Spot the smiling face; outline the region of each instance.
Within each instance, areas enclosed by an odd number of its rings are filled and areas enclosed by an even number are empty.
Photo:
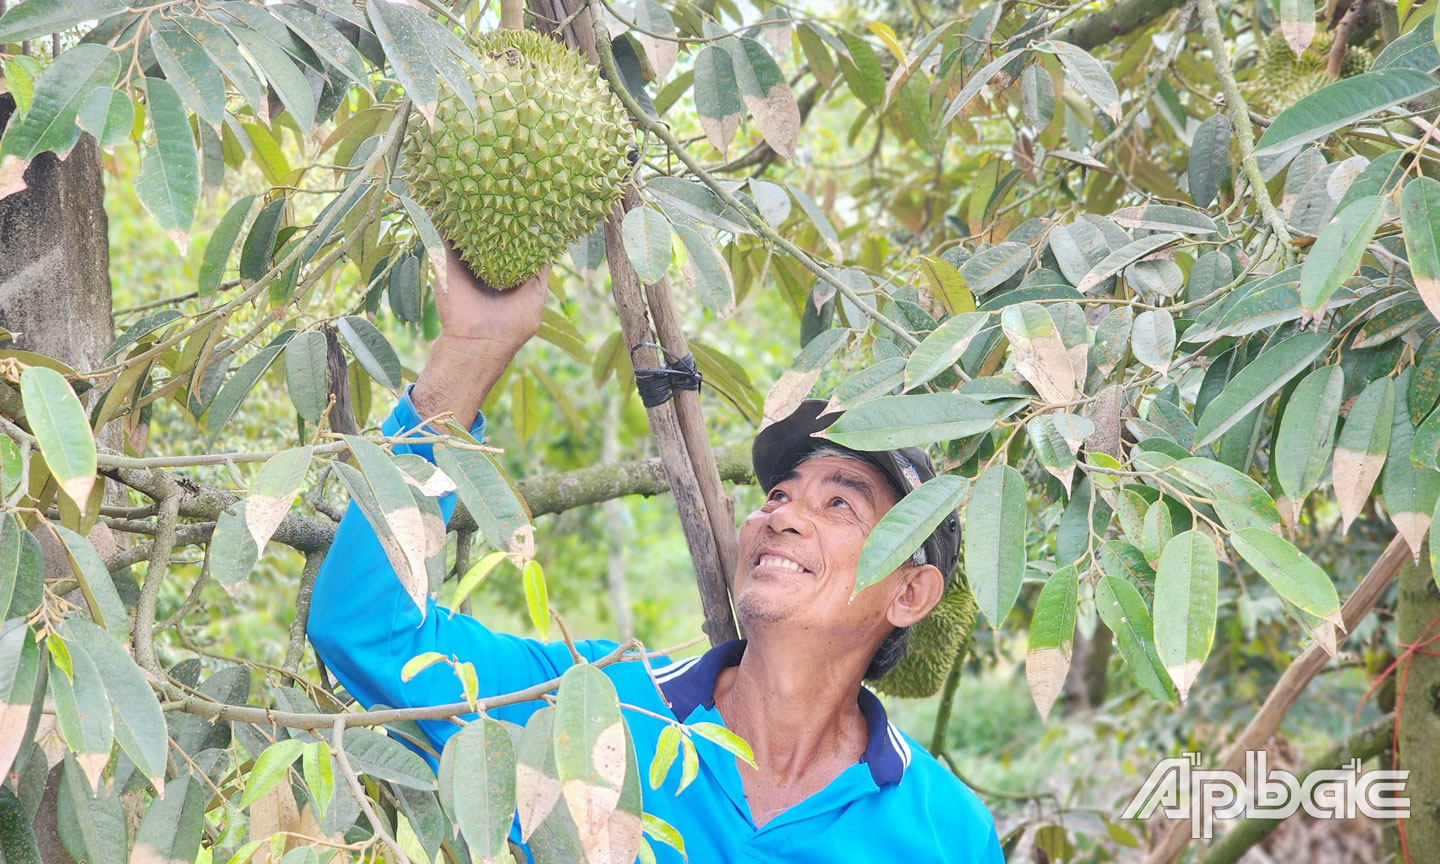
[[[896,500],[884,474],[871,463],[846,457],[825,455],[806,459],[770,490],[765,504],[747,517],[740,529],[741,556],[734,582],[736,607],[748,635],[778,623],[793,632],[797,627],[821,636],[833,636],[846,646],[875,645],[891,630],[891,608],[908,580],[887,579],[851,598],[860,552],[870,531]],[[904,565],[896,572],[920,569]]]

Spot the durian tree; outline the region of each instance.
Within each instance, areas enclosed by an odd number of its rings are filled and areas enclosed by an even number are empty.
[[[515,774],[592,782],[558,752],[596,727],[506,729],[483,710],[534,694],[476,694],[467,659],[417,656],[410,673],[443,662],[456,672],[455,705],[361,712],[305,652],[308,593],[345,500],[357,500],[411,589],[461,608],[482,579],[519,582],[536,633],[571,639],[550,608],[536,517],[624,495],[673,490],[713,640],[734,631],[722,587],[735,543],[721,480],[748,483],[742,450],[756,426],[816,394],[847,410],[828,437],[852,449],[928,446],[943,472],[887,514],[867,544],[855,590],[884,576],[955,506],[965,517],[962,578],[917,635],[912,656],[877,688],[939,701],[931,748],[943,759],[958,680],[1020,656],[1038,713],[1061,726],[1103,705],[1129,740],[1170,753],[1201,748],[1225,768],[1267,741],[1322,666],[1358,656],[1380,683],[1402,662],[1405,689],[1335,752],[1412,766],[1411,799],[1436,800],[1435,657],[1417,648],[1440,613],[1433,545],[1440,476],[1440,201],[1435,4],[1119,0],[1104,6],[1019,2],[820,4],[559,0],[516,3],[23,0],[0,6],[0,80],[15,109],[0,138],[0,204],[83,140],[141,167],[126,195],[198,263],[193,293],[148,299],[120,317],[105,356],[81,369],[32,350],[17,332],[0,355],[0,692],[0,847],[6,860],[163,861],[496,860],[518,806],[534,861],[680,861],[684,838],[643,812],[641,787],[693,766],[692,736],[718,733],[677,725],[674,751],[604,771],[623,836],[605,850],[583,848],[565,807],[546,806]],[[446,239],[497,288],[555,261],[541,337],[600,388],[635,400],[634,371],[687,381],[690,357],[704,384],[646,408],[658,461],[595,465],[559,478],[517,464],[450,423],[435,468],[392,453],[371,422],[412,378],[394,340],[435,336]],[[1121,822],[1122,799],[1081,787],[1061,803],[1037,792],[998,819],[1014,854],[1233,861],[1276,826],[1245,822],[1212,844],[1189,840],[1186,823]],[[304,555],[283,662],[213,656],[195,642],[195,622],[244,610],[248,576],[281,546]],[[534,364],[513,369],[484,409],[494,425],[535,436],[539,398],[582,411],[595,407]],[[231,442],[267,382],[283,382],[292,421]],[[623,705],[580,665],[553,683],[556,704],[588,699],[618,721]],[[1391,850],[1440,848],[1440,819],[1421,809],[1384,840]],[[444,715],[464,724],[432,773],[414,720]],[[727,326],[783,327],[792,341],[737,361]],[[433,496],[449,489],[464,506],[442,527]],[[1101,835],[1065,826],[1079,812],[1102,817]],[[606,662],[636,662],[649,647],[632,642]],[[707,418],[734,438],[712,453]]]

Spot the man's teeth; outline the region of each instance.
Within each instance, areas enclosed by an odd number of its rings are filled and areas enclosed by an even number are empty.
[[[804,568],[798,564],[786,558],[775,555],[762,555],[758,563],[762,566],[773,566],[780,567],[798,572],[804,572]]]

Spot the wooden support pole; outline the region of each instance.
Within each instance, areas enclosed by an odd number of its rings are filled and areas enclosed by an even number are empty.
[[[667,403],[648,410],[654,440],[677,506],[695,568],[705,617],[704,630],[713,645],[739,636],[729,601],[729,581],[740,558],[732,503],[724,491],[696,392],[681,390]],[[605,242],[614,295],[626,348],[655,340],[679,357],[690,351],[671,301],[668,280],[642,286],[625,253],[620,231],[625,212],[640,204],[638,194],[631,188],[620,206],[606,221]],[[584,0],[528,0],[537,22],[565,22],[564,35],[568,44],[598,64],[595,26]],[[640,349],[634,360],[654,366],[662,365],[654,349]],[[649,322],[654,319],[654,338]]]

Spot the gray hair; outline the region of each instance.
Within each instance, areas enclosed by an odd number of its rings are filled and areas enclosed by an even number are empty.
[[[865,679],[878,679],[890,671],[902,661],[907,654],[912,626],[894,629],[882,640],[871,660],[864,675]],[[819,444],[801,460],[826,456],[850,459],[872,464],[869,460],[857,453],[831,444]],[[910,557],[911,566],[923,566],[928,563],[928,557],[922,544]],[[906,494],[886,474],[888,484],[898,500]],[[941,574],[945,578],[948,584],[948,574]]]

